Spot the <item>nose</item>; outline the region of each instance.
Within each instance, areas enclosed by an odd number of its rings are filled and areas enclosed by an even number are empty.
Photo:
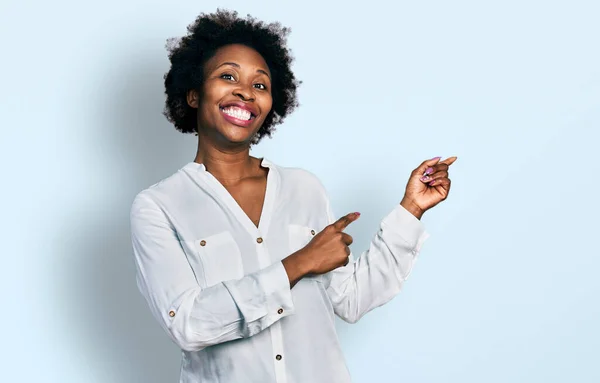
[[[235,88],[233,93],[240,98],[245,101],[254,101],[254,94],[252,89],[250,85],[244,84],[239,84],[241,85]]]

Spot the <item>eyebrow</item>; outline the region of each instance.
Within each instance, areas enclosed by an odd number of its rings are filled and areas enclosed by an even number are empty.
[[[221,64],[215,69],[215,70],[223,66],[228,65],[233,66],[239,68],[241,68],[239,64],[232,62],[225,62]],[[270,80],[270,75],[265,71],[261,69],[258,69],[257,72],[265,74]]]

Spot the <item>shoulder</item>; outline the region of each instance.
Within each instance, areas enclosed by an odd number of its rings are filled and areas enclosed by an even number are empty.
[[[317,227],[324,227],[330,223],[332,214],[329,193],[320,178],[313,172],[304,168],[296,167],[277,167],[281,176],[281,193],[289,208],[293,211],[295,216],[302,217],[308,212],[318,219],[312,226]]]
[[[146,208],[159,209],[170,201],[181,197],[181,194],[188,190],[185,185],[190,182],[190,177],[185,172],[186,167],[184,166],[171,175],[162,179],[140,191],[135,195],[132,202],[131,211],[139,210],[141,208]]]
[[[304,207],[309,206],[320,209],[324,209],[328,206],[329,200],[329,196],[324,185],[317,175],[311,171],[304,168],[285,166],[277,166],[278,173],[280,174],[280,194],[287,200]]]
[[[312,191],[326,195],[326,190],[322,182],[316,174],[311,171],[304,168],[296,167],[292,167],[276,166],[281,176],[282,183],[292,187],[301,189],[305,191]]]

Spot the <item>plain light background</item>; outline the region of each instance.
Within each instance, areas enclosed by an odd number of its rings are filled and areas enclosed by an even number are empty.
[[[165,46],[166,38],[181,36],[200,12],[213,12],[219,6],[290,26],[295,73],[303,83],[299,92],[301,107],[251,153],[279,164],[306,168],[319,176],[329,190],[337,216],[359,210],[363,216],[347,230],[354,238],[353,253],[364,251],[382,218],[401,200],[409,173],[423,160],[437,156],[459,156],[451,170],[452,188],[449,198],[425,214],[422,220],[431,234],[403,291],[388,304],[371,312],[355,325],[338,322],[339,334],[354,382],[600,382],[600,321],[599,178],[598,154],[600,115],[600,6],[595,1],[368,1],[359,3],[324,1],[285,2],[108,0],[100,2],[3,0],[0,9],[0,103],[2,194],[2,334],[0,382],[176,383],[179,371],[180,353],[155,322],[136,288],[129,232],[129,211],[134,194],[176,171],[195,156],[196,136],[179,134],[161,114],[164,102],[163,76],[169,67]]]

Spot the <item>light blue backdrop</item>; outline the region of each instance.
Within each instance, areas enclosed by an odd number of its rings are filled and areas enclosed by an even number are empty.
[[[339,333],[354,382],[503,382],[600,382],[600,321],[599,178],[598,154],[600,115],[600,7],[596,1],[445,1],[395,2],[378,0],[359,3],[324,1],[285,2],[108,0],[100,2],[3,0],[0,13],[1,66],[0,77],[2,196],[2,382],[121,383],[177,382],[180,353],[153,320],[135,285],[127,216],[133,196],[195,158],[195,137],[176,133],[163,116],[163,74],[168,70],[165,39],[182,35],[198,14],[222,6],[292,27],[290,44],[297,59],[293,68],[303,83],[300,92],[301,106],[270,140],[266,140],[252,151],[282,165],[301,166],[317,174],[330,191],[336,215],[358,210],[363,216],[347,230],[355,238],[354,253],[364,251],[381,218],[400,201],[409,172],[426,158],[458,155],[451,174],[453,184],[449,199],[425,214],[423,221],[431,235],[402,294],[353,325],[339,322]]]

